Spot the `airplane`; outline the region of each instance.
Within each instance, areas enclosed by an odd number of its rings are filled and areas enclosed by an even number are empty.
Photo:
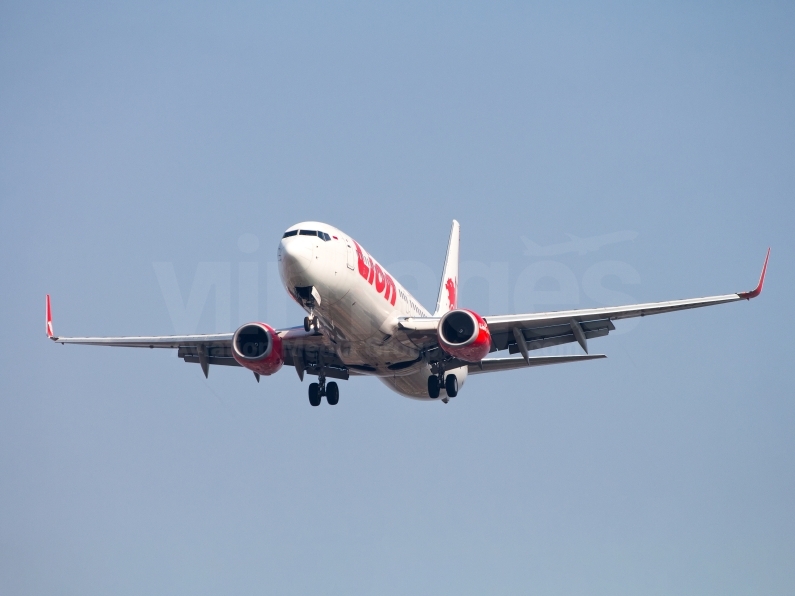
[[[50,296],[46,295],[46,333],[55,343],[173,349],[184,362],[197,363],[207,378],[211,365],[238,366],[253,372],[256,379],[277,373],[284,365],[294,367],[302,383],[306,373],[318,378],[307,387],[310,405],[319,406],[324,396],[329,406],[339,403],[339,384],[327,379],[346,380],[354,376],[374,376],[400,395],[419,400],[447,402],[456,396],[469,375],[605,358],[604,354],[588,354],[588,340],[608,335],[615,327],[612,321],[745,300],[761,295],[770,252],[766,256],[757,287],[750,291],[709,297],[642,304],[535,313],[486,316],[459,306],[458,279],[460,225],[453,219],[435,312],[431,314],[353,238],[326,223],[307,221],[286,229],[277,249],[280,276],[287,292],[307,313],[302,326],[276,329],[263,322],[246,323],[233,332],[204,335],[137,337],[63,337],[54,335]],[[533,350],[577,341],[585,354],[530,356]],[[488,356],[494,352],[506,352],[508,356]]]
[[[602,247],[611,244],[633,240],[638,236],[637,232],[627,231],[622,231],[604,235],[582,238],[569,234],[570,242],[556,244],[545,246],[541,246],[533,242],[529,239],[523,236],[522,240],[525,245],[526,249],[524,254],[528,256],[549,256],[573,253],[577,253],[582,255],[599,250]]]

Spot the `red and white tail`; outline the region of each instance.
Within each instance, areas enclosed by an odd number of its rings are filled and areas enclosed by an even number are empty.
[[[460,228],[459,223],[453,219],[443,272],[434,316],[440,316],[454,309],[458,308],[458,285],[459,263]]]
[[[51,338],[54,336],[52,320],[51,304],[50,297],[49,293],[46,297],[46,329],[47,337]]]

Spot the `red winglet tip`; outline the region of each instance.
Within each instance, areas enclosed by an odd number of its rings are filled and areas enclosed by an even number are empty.
[[[744,299],[749,300],[758,296],[761,294],[766,274],[766,270],[770,253],[770,248],[768,248],[762,271],[760,277],[759,282],[756,288],[752,291],[739,293],[740,298]]]
[[[50,339],[54,336],[53,329],[51,307],[51,303],[50,296],[48,293],[46,296],[46,329],[47,335]]]

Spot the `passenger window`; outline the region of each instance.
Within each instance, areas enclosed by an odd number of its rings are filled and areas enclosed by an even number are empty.
[[[298,230],[292,230],[284,233],[283,238],[286,238],[291,236],[295,236],[298,232]]]

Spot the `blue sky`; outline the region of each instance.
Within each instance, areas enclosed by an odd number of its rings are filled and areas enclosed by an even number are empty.
[[[549,6],[520,3],[278,4],[5,2],[0,9],[0,249],[4,340],[0,352],[0,592],[19,594],[413,593],[424,594],[790,594],[795,583],[795,445],[791,338],[795,206],[795,10],[787,3],[616,3]],[[228,271],[227,289],[198,301],[195,330],[212,333],[228,320],[231,330],[252,311],[273,324],[299,324],[303,315],[272,278],[276,246],[283,229],[306,218],[327,221],[352,235],[432,309],[451,219],[462,226],[462,304],[486,313],[555,309],[566,300],[582,306],[703,296],[752,289],[768,245],[773,249],[765,292],[758,301],[648,318],[591,344],[607,360],[472,378],[450,404],[416,402],[396,396],[372,378],[344,382],[338,407],[309,408],[305,386],[290,369],[257,384],[249,372],[214,367],[208,380],[172,353],[53,345],[44,338],[44,294],[52,293],[56,332],[65,335],[169,334],[176,326],[157,268],[165,263],[184,303],[201,271]],[[527,255],[523,236],[542,246],[618,231],[637,235],[587,254]]]

